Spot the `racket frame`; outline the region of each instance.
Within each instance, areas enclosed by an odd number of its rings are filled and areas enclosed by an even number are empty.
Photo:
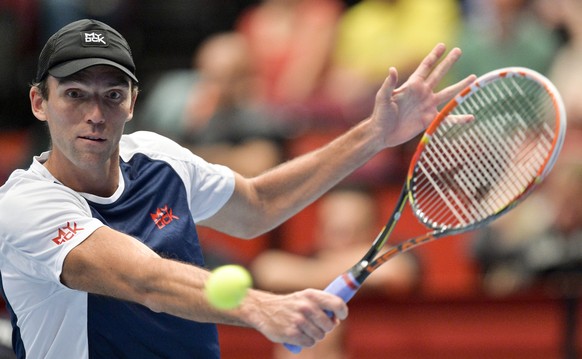
[[[533,70],[522,67],[508,67],[489,72],[480,77],[472,84],[466,88],[444,106],[422,136],[410,163],[406,181],[399,197],[394,211],[385,225],[374,241],[371,247],[361,260],[347,271],[350,275],[344,279],[351,279],[351,285],[358,288],[369,275],[381,265],[397,254],[406,252],[420,245],[446,236],[458,234],[474,230],[489,224],[519,204],[538,186],[552,169],[557,159],[564,141],[566,129],[566,116],[565,107],[555,86],[544,76]],[[483,220],[460,228],[435,227],[429,222],[419,216],[410,190],[414,171],[422,153],[443,120],[457,107],[477,91],[496,80],[511,77],[523,77],[531,79],[541,85],[550,96],[558,119],[556,123],[558,135],[554,137],[550,154],[535,177],[518,197],[500,209],[493,215],[489,216]],[[421,223],[434,231],[407,240],[389,248],[382,255],[377,256],[388,240],[402,214],[407,202],[409,202],[416,217]]]

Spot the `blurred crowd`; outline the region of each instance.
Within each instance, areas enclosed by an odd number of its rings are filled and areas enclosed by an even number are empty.
[[[474,258],[483,273],[483,289],[492,295],[508,294],[527,286],[541,273],[561,269],[576,273],[582,265],[582,210],[577,195],[582,195],[582,156],[580,136],[582,128],[582,102],[578,99],[582,82],[582,0],[251,0],[239,1],[187,0],[0,0],[0,182],[15,168],[27,166],[31,156],[49,147],[43,126],[32,118],[29,107],[28,86],[33,76],[40,45],[58,28],[75,19],[89,17],[105,21],[121,31],[133,47],[141,93],[129,130],[151,130],[170,136],[211,162],[225,164],[245,175],[254,176],[350,127],[369,114],[375,93],[391,65],[397,68],[402,81],[437,41],[463,49],[463,56],[444,84],[463,78],[472,72],[478,75],[505,66],[526,66],[549,76],[563,96],[568,116],[568,134],[564,151],[557,167],[541,190],[502,221],[478,234],[468,255]],[[333,223],[333,218],[353,218],[358,210],[375,217],[360,195],[343,195],[342,201],[351,200],[352,217],[335,196],[335,205],[321,211],[336,209],[338,213],[317,216],[320,239],[303,260],[276,252],[264,253],[253,265],[264,268],[273,259],[281,271],[293,270],[323,257],[361,253],[362,242],[342,245],[340,250],[354,249],[351,254],[341,254],[323,231],[336,225],[335,239],[351,230],[347,221]],[[415,141],[386,151],[351,176],[343,185],[357,185],[372,193],[402,181]],[[420,275],[414,258],[386,269],[400,275],[399,282],[388,274],[385,286],[413,288]],[[272,290],[296,290],[276,278],[277,272],[263,271],[274,278],[258,278],[258,284]],[[373,238],[363,224],[353,224],[369,244]],[[276,251],[281,242],[276,230],[269,246]],[[241,260],[232,255],[223,261]],[[287,282],[300,287],[312,284]],[[341,269],[333,267],[332,275]]]

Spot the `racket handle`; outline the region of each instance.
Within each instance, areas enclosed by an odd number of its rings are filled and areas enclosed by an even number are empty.
[[[358,283],[350,272],[346,272],[338,277],[327,286],[324,290],[325,292],[333,294],[339,297],[347,303],[356,293],[359,289],[362,284]],[[295,354],[301,352],[302,348],[301,346],[289,344],[285,343],[284,346],[290,351]],[[331,318],[334,313],[327,311],[324,312]]]
[[[346,272],[339,276],[326,287],[324,291],[328,293],[334,294],[344,300],[345,303],[349,302],[359,289],[361,285],[354,277],[351,272]]]

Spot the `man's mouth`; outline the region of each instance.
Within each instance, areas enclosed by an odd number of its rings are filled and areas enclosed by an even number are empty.
[[[78,136],[82,139],[93,141],[101,142],[105,141],[105,139],[97,136]]]

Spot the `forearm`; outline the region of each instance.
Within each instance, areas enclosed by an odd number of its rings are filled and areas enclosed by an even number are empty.
[[[371,120],[365,120],[322,148],[279,165],[271,170],[251,179],[238,178],[235,193],[227,205],[215,216],[203,224],[239,237],[252,238],[276,227],[300,211],[338,183],[352,172],[364,164],[382,149],[381,136],[374,132]]]
[[[152,277],[141,283],[136,283],[136,288],[142,288],[134,299],[156,312],[162,312],[193,321],[202,322],[216,323],[257,328],[257,323],[252,321],[258,316],[260,300],[269,294],[250,289],[247,296],[239,308],[225,311],[217,309],[209,303],[204,292],[205,283],[210,273],[204,269],[184,263],[166,259],[160,259],[151,269]]]
[[[341,299],[333,295],[310,289],[286,295],[277,295],[263,291],[250,289],[238,308],[230,310],[218,310],[209,304],[204,293],[204,285],[209,273],[201,268],[170,260],[158,259],[157,265],[150,267],[155,279],[145,284],[147,293],[142,297],[143,303],[151,309],[198,322],[206,322],[249,327],[258,331],[273,342],[286,342],[306,346],[312,345],[319,340],[341,320],[347,316],[347,307]],[[334,318],[329,318],[323,311],[334,313]]]
[[[139,241],[129,236],[104,226],[98,229],[68,254],[64,262],[61,278],[62,283],[69,288],[137,303],[143,305],[156,312],[162,312],[187,319],[202,322],[216,322],[252,326],[250,322],[241,317],[217,310],[208,304],[204,291],[205,284],[209,274],[208,270],[190,264],[161,257]]]
[[[294,213],[320,196],[334,186],[348,175],[364,164],[382,149],[380,143],[380,137],[372,131],[369,120],[365,120],[347,132],[323,147],[311,153],[297,158],[277,167],[261,176],[253,178],[253,184],[258,193],[260,198],[278,203],[274,208],[283,208],[290,205],[294,206],[289,211]]]

